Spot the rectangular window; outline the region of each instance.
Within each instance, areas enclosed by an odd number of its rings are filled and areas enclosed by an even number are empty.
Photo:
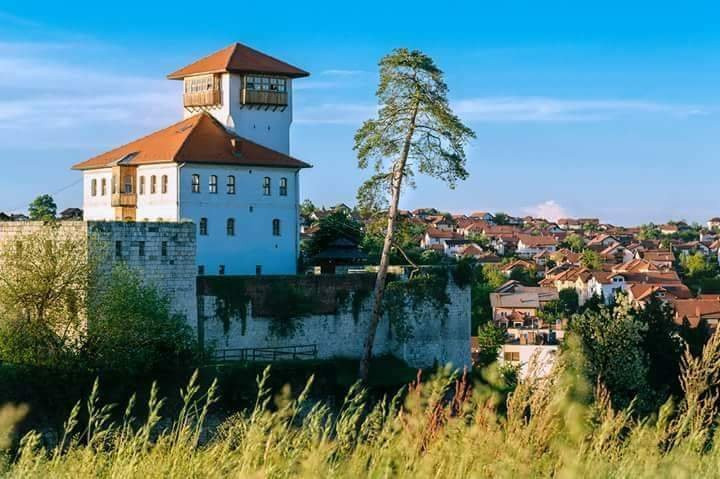
[[[213,194],[217,194],[217,176],[215,175],[210,175],[209,180],[209,192]]]
[[[208,222],[207,218],[202,218],[200,219],[199,228],[199,234],[203,236],[207,236],[208,234]]]
[[[227,235],[230,236],[234,236],[235,234],[235,222],[234,218],[229,218],[227,221]]]
[[[199,265],[198,268],[198,275],[204,275],[205,273],[205,269],[204,265]]]
[[[116,258],[122,258],[122,241],[116,241],[115,244],[115,254]]]
[[[270,177],[264,177],[263,182],[263,195],[266,196],[270,196],[271,194],[271,181]]]
[[[167,257],[168,253],[168,245],[167,241],[163,241],[161,244],[161,256],[163,257]]]
[[[280,196],[287,196],[288,189],[288,185],[287,178],[284,177],[280,179],[280,187],[279,192]]]
[[[156,183],[157,183],[155,174],[154,176],[153,174],[150,179],[150,192],[151,194],[155,194],[157,190],[157,186]]]
[[[278,219],[273,219],[272,224],[272,232],[273,236],[280,236],[280,220]]]
[[[520,361],[519,352],[505,352],[504,355],[504,360],[507,361],[518,362]]]
[[[104,177],[101,181],[101,195],[104,196],[106,195],[107,191],[107,182],[105,178]]]
[[[206,91],[213,90],[214,86],[214,81],[213,75],[198,75],[200,76],[186,77],[184,80],[184,93],[197,93]]]
[[[262,273],[262,266],[260,265],[256,265],[256,269],[255,269],[257,277],[258,275],[259,277]]]
[[[116,193],[117,189],[116,185],[117,181],[117,179],[115,175],[112,175],[111,180],[111,193],[114,194]]]
[[[225,273],[225,265],[219,265],[218,272],[219,275],[224,275]]]
[[[145,255],[145,243],[144,241],[140,241],[138,244],[138,254],[140,257],[144,257]]]
[[[128,194],[132,194],[133,190],[132,177],[129,175],[125,175],[123,178],[123,193]]]
[[[162,194],[166,194],[168,190],[168,177],[167,175],[163,175],[161,179],[161,192]]]
[[[192,177],[191,191],[194,193],[200,193],[200,176],[197,174],[193,174]]]
[[[93,197],[97,195],[97,181],[96,179],[92,179],[91,182],[91,194]]]
[[[145,193],[145,176],[141,176],[139,179],[139,193],[140,195],[144,195]]]
[[[236,191],[236,187],[235,176],[231,175],[229,175],[227,179],[227,194],[231,194],[234,195]]]

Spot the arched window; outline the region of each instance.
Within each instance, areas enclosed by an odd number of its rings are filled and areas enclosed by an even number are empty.
[[[97,196],[97,179],[92,179],[91,182],[91,195],[94,196],[92,197]]]
[[[227,194],[231,194],[234,195],[236,191],[236,185],[235,176],[231,175],[230,174],[227,178]]]
[[[270,196],[271,194],[271,181],[270,177],[264,177],[263,184],[263,195],[266,196]]]
[[[273,219],[272,224],[272,232],[273,236],[280,236],[280,220],[278,219]]]
[[[145,176],[140,176],[139,181],[139,193],[140,195],[144,195],[145,193]]]
[[[287,196],[288,190],[288,185],[287,178],[284,177],[280,179],[280,185],[279,192],[280,196]]]
[[[200,193],[200,175],[198,174],[193,174],[192,177],[192,184],[191,191],[194,193]]]
[[[152,175],[150,178],[150,192],[151,194],[155,194],[157,191],[157,182],[156,175]]]
[[[235,222],[234,218],[228,218],[226,227],[228,236],[235,236]]]
[[[162,175],[161,180],[161,192],[162,194],[166,194],[168,191],[168,176],[166,175]]]
[[[102,178],[101,181],[101,195],[104,196],[106,195],[107,191],[107,182],[105,178]]]
[[[209,180],[209,192],[213,194],[217,194],[217,176],[215,175],[210,175]]]
[[[208,234],[208,222],[207,218],[202,218],[200,219],[199,228],[199,234],[203,236],[207,236]]]

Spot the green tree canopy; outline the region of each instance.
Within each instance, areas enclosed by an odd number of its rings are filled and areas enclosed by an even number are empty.
[[[29,204],[29,216],[31,220],[38,221],[46,221],[55,220],[57,213],[57,207],[53,198],[49,195],[45,194],[37,197]]]
[[[400,48],[380,60],[380,79],[377,95],[380,106],[377,117],[366,121],[356,133],[354,148],[357,152],[359,168],[365,169],[372,165],[375,173],[358,190],[358,202],[362,209],[382,209],[388,204],[387,225],[375,288],[371,320],[360,365],[360,377],[366,380],[376,332],[382,313],[382,307],[400,197],[404,183],[411,185],[414,174],[426,174],[444,181],[451,187],[468,176],[464,146],[475,135],[451,110],[447,96],[448,90],[441,71],[430,57],[419,51]]]
[[[362,232],[361,225],[351,217],[345,213],[340,211],[335,211],[321,218],[317,223],[318,229],[314,234],[306,246],[306,252],[308,256],[313,257],[328,247],[331,243],[340,238],[346,238],[358,244],[362,242]]]
[[[491,364],[497,360],[499,351],[505,342],[505,331],[490,321],[479,327],[477,332],[478,348],[478,356],[476,364],[482,367]]]
[[[582,265],[586,268],[593,270],[599,270],[602,266],[602,259],[599,253],[593,250],[587,249],[582,252],[580,261]]]
[[[97,367],[135,372],[157,371],[186,364],[191,360],[196,350],[191,331],[184,316],[171,313],[169,298],[153,285],[143,283],[138,275],[127,266],[119,265],[114,268],[109,279],[100,291],[93,295],[89,312],[89,324],[86,351],[92,363]]]

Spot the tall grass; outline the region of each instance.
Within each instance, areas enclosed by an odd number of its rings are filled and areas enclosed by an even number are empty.
[[[56,446],[46,451],[37,432],[26,435],[12,454],[0,459],[0,474],[9,477],[79,478],[84,477],[219,477],[266,478],[302,477],[373,478],[400,477],[424,478],[523,477],[624,477],[720,477],[720,448],[717,435],[718,389],[720,382],[720,336],[715,335],[698,359],[686,354],[682,369],[683,399],[667,402],[651,418],[637,419],[632,410],[614,411],[610,396],[601,384],[589,385],[581,377],[583,359],[572,348],[561,356],[551,376],[524,382],[504,401],[500,376],[491,368],[486,385],[470,385],[466,377],[443,372],[428,381],[413,383],[404,393],[370,405],[362,388],[353,387],[338,412],[308,398],[310,382],[300,394],[293,397],[287,389],[273,398],[267,385],[268,369],[258,380],[259,395],[253,408],[230,417],[206,440],[204,423],[217,395],[215,385],[202,394],[194,376],[182,394],[184,407],[172,423],[161,421],[162,401],[153,390],[141,424],[132,417],[139,410],[131,399],[121,421],[111,422],[111,408],[100,405],[97,386],[84,406],[76,405]],[[7,406],[0,410],[0,450],[9,448],[10,427],[25,414],[22,407]],[[81,408],[86,409],[88,419],[80,424]]]

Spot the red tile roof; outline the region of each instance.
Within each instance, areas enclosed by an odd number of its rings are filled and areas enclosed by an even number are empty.
[[[272,74],[296,78],[309,76],[309,73],[291,65],[239,43],[235,43],[227,47],[198,60],[168,75],[167,79],[182,79],[187,76],[211,73],[221,73],[225,72],[236,73],[247,73]]]
[[[299,168],[311,167],[311,165],[238,136],[224,127],[211,116],[206,113],[199,113],[176,124],[77,164],[72,168],[82,170],[108,167],[121,160],[128,165],[135,165],[165,163],[194,163]]]

